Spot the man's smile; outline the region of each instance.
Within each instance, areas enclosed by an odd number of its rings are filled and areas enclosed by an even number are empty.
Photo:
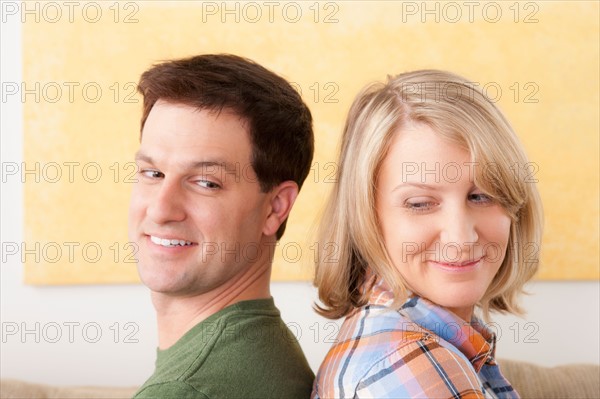
[[[151,235],[150,236],[150,240],[155,244],[160,245],[166,247],[187,246],[191,246],[195,244],[191,242],[184,240],[174,239],[162,238],[157,236]]]

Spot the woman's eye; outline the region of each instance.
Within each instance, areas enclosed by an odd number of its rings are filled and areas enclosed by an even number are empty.
[[[164,175],[163,173],[156,170],[140,169],[139,172],[142,175],[149,178],[155,179],[164,177]]]
[[[411,202],[407,201],[406,203],[405,201],[405,207],[412,212],[418,213],[428,211],[432,209],[437,205],[436,203],[431,201],[427,201]]]
[[[476,203],[485,204],[493,202],[493,200],[489,195],[481,193],[473,193],[468,196],[468,199]]]

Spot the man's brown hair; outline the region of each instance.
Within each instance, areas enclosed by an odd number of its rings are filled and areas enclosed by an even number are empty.
[[[314,140],[311,114],[298,93],[286,80],[249,59],[229,54],[210,54],[169,61],[157,64],[142,74],[137,90],[143,95],[143,112],[141,123],[142,130],[153,106],[159,99],[216,111],[231,110],[244,119],[248,124],[252,149],[252,167],[256,174],[262,191],[266,192],[282,182],[289,180],[296,182],[300,189],[309,172],[314,150]],[[281,238],[285,229],[286,219],[277,231],[277,239]]]

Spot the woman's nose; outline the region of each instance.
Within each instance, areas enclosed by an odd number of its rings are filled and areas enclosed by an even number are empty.
[[[440,238],[441,243],[446,246],[451,246],[455,247],[461,251],[470,250],[479,239],[477,231],[476,219],[470,210],[465,207],[457,207],[445,215],[444,224],[441,229]]]

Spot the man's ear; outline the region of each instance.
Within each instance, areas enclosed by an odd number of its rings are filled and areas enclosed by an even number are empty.
[[[287,218],[298,195],[299,191],[298,185],[292,181],[285,181],[273,188],[269,194],[271,198],[270,202],[269,213],[265,222],[263,230],[263,234],[267,236],[275,235],[280,226]]]

